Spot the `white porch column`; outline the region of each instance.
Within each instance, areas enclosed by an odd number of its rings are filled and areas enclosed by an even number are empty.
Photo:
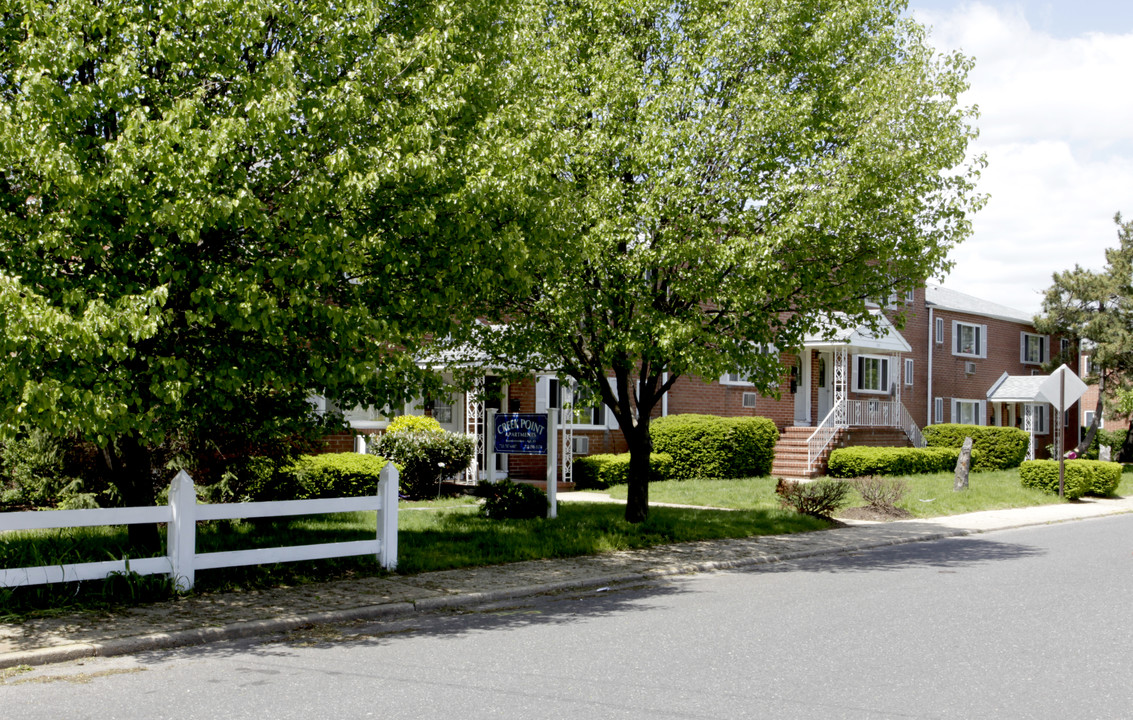
[[[848,373],[848,350],[847,346],[841,346],[834,352],[834,377],[833,388],[835,415],[833,423],[838,427],[847,427]]]

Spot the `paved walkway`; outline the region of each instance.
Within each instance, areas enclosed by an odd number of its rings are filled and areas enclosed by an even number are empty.
[[[631,582],[677,574],[746,567],[794,559],[1013,528],[1133,512],[1133,499],[1091,499],[1074,503],[886,523],[866,523],[811,533],[690,543],[563,560],[549,560],[381,578],[361,578],[255,592],[198,595],[112,613],[87,612],[0,626],[0,668],[44,664],[86,657],[114,655],[284,632],[312,624],[408,615],[420,611],[457,608],[500,599]],[[563,493],[562,501],[570,502],[574,494]]]

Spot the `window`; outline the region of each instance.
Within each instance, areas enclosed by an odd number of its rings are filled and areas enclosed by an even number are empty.
[[[576,425],[605,425],[606,409],[601,400],[593,391],[583,386],[576,386],[573,393],[572,404],[572,422]]]
[[[889,393],[889,364],[890,358],[881,356],[860,355],[855,357],[855,380],[854,389],[859,392],[876,393]]]
[[[1049,361],[1049,338],[1044,335],[1040,335],[1024,332],[1022,332],[1020,342],[1021,354],[1020,359],[1022,363],[1029,364],[1041,364]]]
[[[742,395],[742,407],[747,408],[755,408],[757,404],[758,393],[744,392]]]
[[[755,385],[748,378],[747,376],[737,372],[722,375],[719,382],[724,385],[735,385],[750,386]]]
[[[1060,338],[1060,353],[1062,357],[1068,360],[1070,359],[1069,357],[1071,349],[1071,340],[1068,338]]]
[[[980,358],[986,358],[986,325],[977,325],[953,321],[953,355]]]
[[[448,396],[431,400],[432,408],[432,417],[437,420],[440,424],[451,425],[453,422],[453,405],[451,397]]]
[[[1024,416],[1030,412],[1032,419],[1032,431],[1037,435],[1043,435],[1049,432],[1049,422],[1048,406],[1044,403],[1038,404],[1026,404],[1024,407]]]
[[[944,420],[943,416],[944,414],[944,398],[938,397],[934,399],[934,423],[941,424]]]
[[[904,360],[904,384],[907,386],[913,386],[914,368],[914,360],[910,358]]]
[[[986,424],[984,419],[983,404],[984,401],[976,400],[953,399],[952,404],[952,421],[959,424],[980,425]]]
[[[935,340],[937,344],[943,344],[944,340],[944,318],[936,318],[935,323],[936,326],[935,331]]]

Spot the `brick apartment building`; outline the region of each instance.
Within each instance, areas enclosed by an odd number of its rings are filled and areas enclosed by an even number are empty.
[[[921,444],[920,428],[941,422],[1015,426],[1031,430],[1035,457],[1045,457],[1054,437],[1051,405],[1033,401],[1033,389],[1044,375],[1042,365],[1061,353],[1072,370],[1078,371],[1078,353],[1056,338],[1036,333],[1029,314],[931,284],[878,309],[880,330],[830,331],[807,339],[801,350],[779,352],[783,367],[779,397],[763,396],[738,373],[716,378],[681,377],[655,411],[656,415],[703,413],[724,416],[761,416],[771,418],[783,433],[774,473],[789,476],[813,476],[823,471],[826,456],[833,447],[846,444]],[[483,474],[483,420],[486,409],[511,412],[544,412],[556,396],[571,401],[567,383],[548,373],[509,386],[498,376],[485,374],[480,386],[491,399],[481,403],[482,393],[456,394],[403,408],[404,413],[433,415],[447,430],[475,434],[479,449],[476,469],[468,472],[468,479]],[[624,440],[609,414],[600,405],[563,413],[558,456],[563,459],[562,477],[569,477],[572,456],[626,451]],[[544,477],[545,459],[531,456],[496,456],[497,474],[526,479]],[[380,433],[389,420],[379,412],[358,408],[344,412],[355,433]],[[1080,422],[1078,405],[1065,415],[1067,449],[1076,444]],[[353,449],[353,438],[344,435],[328,438],[329,450]]]

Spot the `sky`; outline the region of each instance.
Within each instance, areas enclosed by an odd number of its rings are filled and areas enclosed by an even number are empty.
[[[1118,243],[1113,217],[1118,211],[1133,220],[1133,94],[1128,89],[1133,67],[1133,0],[908,0],[911,14],[930,29],[930,42],[941,51],[959,50],[975,59],[975,67],[969,76],[971,87],[961,102],[978,106],[980,136],[971,149],[987,157],[978,189],[991,197],[983,210],[973,217],[973,234],[950,254],[956,265],[942,283],[945,287],[1028,312],[1040,312],[1043,291],[1051,285],[1051,273],[1079,266],[1096,270],[1104,268],[1104,250]]]

